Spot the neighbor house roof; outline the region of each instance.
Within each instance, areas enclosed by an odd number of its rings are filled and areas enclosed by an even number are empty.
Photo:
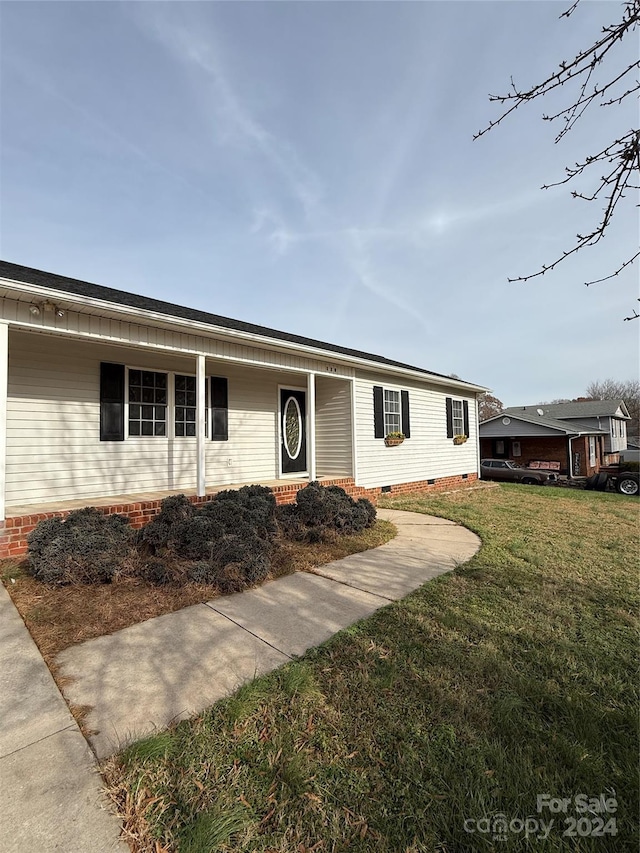
[[[516,412],[530,411],[535,414],[538,409],[542,409],[545,415],[559,419],[599,417],[615,416],[620,418],[631,419],[626,406],[623,400],[587,400],[564,403],[544,404],[520,407],[510,407],[507,411]]]
[[[598,429],[586,424],[565,421],[543,415],[538,415],[536,409],[532,407],[526,407],[526,412],[521,408],[509,408],[479,424],[481,437],[493,437],[491,427],[496,421],[502,422],[503,418],[507,417],[512,421],[520,421],[526,424],[534,424],[543,426],[568,436],[587,434],[591,435],[606,434],[605,430]],[[513,434],[517,434],[516,429]]]
[[[487,391],[486,387],[373,354],[326,342],[214,314],[76,279],[0,260],[0,277],[15,282],[113,304],[164,315],[168,318],[178,318],[213,327],[251,334],[273,341],[281,341],[324,351],[349,358],[367,361],[431,376],[440,380],[444,379],[453,386],[466,386],[477,391]]]

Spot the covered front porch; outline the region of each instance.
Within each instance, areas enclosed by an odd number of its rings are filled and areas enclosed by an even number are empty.
[[[63,512],[89,505],[109,507],[155,502],[170,494],[184,493],[202,500],[222,489],[259,483],[271,486],[284,497],[311,480],[355,479],[354,378],[330,364],[226,345],[215,356],[186,350],[199,341],[180,341],[181,346],[133,345],[55,332],[0,326],[0,356],[7,378],[2,436],[6,443],[0,487],[0,520]]]

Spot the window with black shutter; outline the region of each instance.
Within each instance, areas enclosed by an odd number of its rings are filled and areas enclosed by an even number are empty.
[[[469,428],[469,406],[467,401],[446,397],[445,399],[446,421],[446,433],[448,438],[454,438],[457,436],[464,436],[468,438],[470,433]]]
[[[100,363],[100,441],[124,441],[125,368],[123,364]]]
[[[374,438],[384,438],[391,433],[402,433],[406,439],[410,437],[409,393],[405,390],[400,391],[379,386],[373,386],[374,421]]]
[[[228,441],[228,380],[223,377],[211,377],[211,405],[212,433],[211,437],[213,441]]]

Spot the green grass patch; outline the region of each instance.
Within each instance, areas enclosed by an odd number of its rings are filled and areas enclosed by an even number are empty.
[[[380,851],[384,853],[466,853],[470,851],[596,851],[637,849],[638,503],[624,496],[505,485],[495,489],[385,501],[386,506],[439,515],[464,524],[479,534],[484,544],[474,559],[339,635],[317,650],[250,685],[192,720],[135,746],[109,762],[104,771],[137,851],[215,851]],[[572,802],[566,814],[537,813],[536,798],[542,794],[571,798],[579,795],[616,797],[616,835],[573,837],[567,818],[580,818]],[[511,829],[501,839],[476,822],[502,814],[508,821],[555,818],[546,840]]]

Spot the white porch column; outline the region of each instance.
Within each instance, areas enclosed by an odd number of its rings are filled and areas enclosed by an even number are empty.
[[[0,321],[0,521],[5,521],[6,471],[6,454],[7,438],[6,434],[7,422],[8,364],[8,324]]]
[[[352,460],[352,475],[355,485],[358,486],[357,431],[356,402],[356,380],[354,376],[350,381],[350,402],[351,424],[351,438]]]
[[[315,411],[316,407],[315,394],[315,373],[309,373],[307,377],[308,422],[308,439],[307,443],[308,447],[307,451],[308,461],[307,460],[309,477],[310,481],[316,480],[316,422]]]
[[[206,490],[205,445],[206,438],[205,433],[205,420],[206,414],[205,410],[206,390],[205,365],[205,355],[198,355],[196,361],[196,439],[197,461],[197,497],[205,496]]]

